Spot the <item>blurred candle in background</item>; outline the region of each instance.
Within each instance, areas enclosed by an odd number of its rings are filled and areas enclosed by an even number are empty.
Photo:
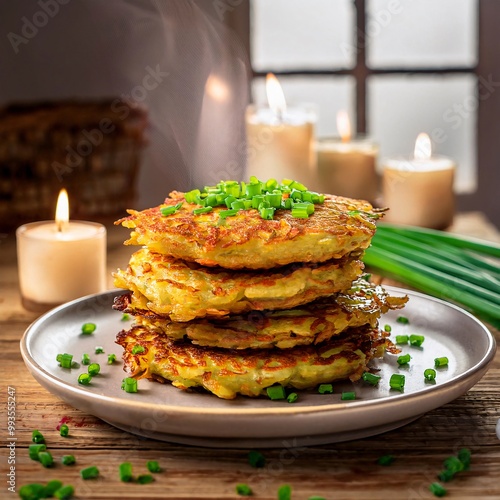
[[[266,80],[266,91],[269,103],[269,107],[248,106],[246,114],[247,148],[247,178],[253,175],[261,179],[274,178],[279,181],[285,178],[290,178],[301,182],[308,186],[314,173],[315,162],[314,147],[314,136],[316,116],[314,110],[304,105],[296,107],[287,107],[282,89],[276,77],[272,74],[268,74]]]
[[[16,231],[19,279],[23,306],[27,309],[42,312],[62,303],[87,295],[104,291],[106,283],[106,228],[101,224],[83,221],[69,221],[69,204],[66,191],[62,190],[58,198],[55,221],[43,221],[30,223],[19,227]]]
[[[337,116],[337,127],[340,138],[328,138],[320,139],[317,144],[317,179],[315,184],[312,188],[318,191],[351,198],[368,200],[373,203],[377,196],[379,183],[376,171],[376,166],[378,151],[378,145],[365,138],[351,138],[351,126],[347,112],[340,110]]]
[[[419,226],[437,229],[443,229],[450,225],[453,219],[454,211],[454,197],[453,186],[456,164],[452,159],[444,156],[432,156],[431,140],[427,134],[423,133],[417,137],[413,158],[408,159],[400,158],[387,159],[383,161],[383,203],[390,209],[383,219],[388,222]]]

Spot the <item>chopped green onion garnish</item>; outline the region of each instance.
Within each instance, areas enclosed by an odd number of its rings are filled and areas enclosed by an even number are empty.
[[[409,338],[409,336],[407,335],[397,335],[395,339],[397,345],[398,344],[408,344]]]
[[[44,437],[41,432],[37,430],[33,430],[32,433],[32,442],[35,443],[40,444],[38,443],[43,443],[45,442]]]
[[[85,323],[82,325],[81,332],[82,334],[87,335],[94,333],[96,329],[96,325],[93,323]]]
[[[29,450],[29,455],[30,459],[35,460],[39,460],[38,455],[39,457],[39,453],[46,451],[46,445],[44,444],[32,444],[34,445],[29,445],[28,452]]]
[[[384,327],[384,331],[390,333],[392,331],[392,327],[390,325],[386,324]]]
[[[95,354],[99,354],[104,353],[104,350],[102,346],[96,346],[95,349]]]
[[[116,360],[116,355],[114,354],[109,354],[107,360],[107,364],[113,364]]]
[[[471,452],[470,450],[466,448],[461,448],[463,449],[460,449],[457,455],[458,459],[462,462],[464,466],[464,470],[468,470],[470,466],[471,458]]]
[[[260,210],[260,214],[263,219],[268,220],[272,220],[274,216],[275,208],[269,207],[265,208],[261,208]]]
[[[398,365],[405,365],[409,363],[411,359],[411,358],[410,354],[403,354],[405,355],[398,356],[397,361]]]
[[[435,358],[434,363],[435,363],[435,367],[443,367],[447,366],[449,361],[447,357],[438,357],[440,358]]]
[[[294,392],[291,392],[287,397],[288,404],[289,403],[295,403],[298,399],[298,394]]]
[[[284,209],[291,210],[293,207],[294,203],[292,199],[290,198],[286,198],[282,200],[282,206]]]
[[[378,464],[384,466],[388,466],[392,464],[394,462],[395,458],[393,455],[383,455],[385,456],[381,456],[377,461]]]
[[[240,211],[235,209],[234,209],[230,209],[228,210],[224,210],[219,212],[219,217],[224,219],[228,217],[234,216]]]
[[[307,191],[307,188],[302,184],[296,181],[294,181],[288,186],[292,189],[295,189],[302,192],[305,191]]]
[[[404,324],[408,324],[410,323],[408,318],[400,315],[397,319],[396,321],[399,323]]]
[[[332,394],[333,392],[333,385],[331,384],[320,384],[318,388],[318,392],[321,394]]]
[[[292,208],[291,213],[292,217],[297,218],[308,218],[309,216],[306,208],[302,208],[296,207],[296,205],[295,204]]]
[[[133,477],[132,470],[132,464],[129,462],[124,462],[119,465],[119,472],[120,480],[123,482],[128,482],[132,481]]]
[[[66,485],[54,492],[54,496],[59,500],[69,500],[74,494],[74,487],[71,485]]]
[[[123,313],[122,318],[121,316],[121,321],[129,321],[130,319],[130,314],[126,313]]]
[[[142,484],[148,484],[154,481],[154,477],[148,474],[143,474],[145,475],[139,475],[137,478],[137,483]]]
[[[241,496],[250,496],[252,495],[252,491],[250,487],[246,484],[241,483],[236,485],[236,493]]]
[[[420,347],[424,341],[425,339],[426,338],[422,335],[411,334],[409,338],[409,342],[411,346]]]
[[[59,429],[60,435],[63,437],[67,437],[69,434],[69,429],[68,425],[64,424],[62,424]]]
[[[436,372],[434,369],[430,368],[424,370],[424,378],[429,381],[434,381],[436,377]]]
[[[193,204],[197,202],[197,199],[200,195],[201,194],[199,189],[195,189],[185,193],[185,199],[187,203],[189,203]]]
[[[248,453],[248,461],[251,466],[255,468],[262,468],[265,466],[266,460],[263,454],[258,451],[254,450],[253,450]]]
[[[232,208],[231,207],[231,203],[237,200],[237,198],[233,196],[227,196],[225,200],[225,204],[228,209]]]
[[[455,474],[462,471],[464,468],[464,466],[462,462],[458,457],[454,456],[449,456],[443,463],[445,469],[450,471]]]
[[[137,380],[133,378],[128,377],[123,379],[121,388],[126,392],[130,393],[134,393],[138,392],[137,381]]]
[[[446,495],[447,491],[445,488],[438,483],[433,483],[429,486],[429,490],[437,497],[442,497]]]
[[[341,400],[355,400],[356,398],[356,393],[352,391],[348,391],[350,392],[342,392],[341,395]]]
[[[83,373],[79,375],[78,379],[78,383],[82,385],[88,385],[91,383],[92,377],[92,376],[87,373]]]
[[[59,490],[63,485],[62,481],[56,480],[52,480],[48,482],[44,488],[44,492],[43,492],[45,496],[42,498],[51,498],[54,496],[55,492]]]
[[[47,497],[44,493],[45,488],[43,484],[37,483],[33,483],[24,485],[20,488],[18,493],[20,498],[23,500],[36,500]]]
[[[90,357],[89,355],[84,353],[82,356],[82,361],[81,361],[83,365],[89,365],[90,363]]]
[[[273,385],[275,386],[268,387],[266,390],[268,397],[272,400],[277,400],[284,399],[286,398],[286,394],[285,389],[283,386],[279,385]]]
[[[373,374],[369,372],[364,372],[362,376],[363,381],[367,382],[369,384],[374,386],[378,384],[381,378],[381,376]]]
[[[243,210],[246,208],[243,200],[236,200],[231,203],[231,209],[236,210]]]
[[[137,344],[133,346],[132,350],[132,354],[141,354],[145,352],[145,348],[141,345],[139,344]]]
[[[161,208],[160,211],[162,216],[168,216],[173,214],[179,210],[182,206],[182,203],[178,203],[177,205],[171,206]]]
[[[93,377],[94,376],[96,376],[100,371],[100,365],[97,363],[93,363],[88,366],[88,374]]]
[[[269,193],[265,195],[265,201],[269,202],[270,206],[270,207],[279,208],[281,207],[281,201],[282,197],[281,193],[279,194]]]
[[[157,473],[161,472],[161,468],[158,462],[159,461],[148,461],[146,465],[149,472],[156,473]]]
[[[96,466],[92,466],[81,470],[80,473],[81,477],[85,480],[90,479],[97,478],[99,474],[99,470]]]
[[[208,207],[212,207],[217,206],[217,198],[216,194],[209,194],[206,199],[205,202],[205,206]]]
[[[53,458],[50,452],[46,451],[41,451],[38,455],[38,459],[45,468],[50,468],[53,464]]]
[[[66,353],[62,354],[58,354],[56,358],[62,368],[71,368],[72,366],[73,355]]]
[[[261,194],[262,190],[262,184],[258,181],[255,183],[250,182],[252,183],[246,185],[246,193],[249,198],[252,198]]]
[[[265,199],[263,195],[257,195],[253,197],[252,198],[252,208],[258,209],[261,203],[262,203],[266,200]]]
[[[280,486],[278,490],[278,500],[291,500],[291,486],[287,484]]]
[[[268,180],[267,180],[265,184],[266,188],[267,191],[271,191],[277,188],[278,187],[278,183],[276,179],[272,178]]]
[[[405,380],[405,376],[401,374],[392,374],[389,383],[390,384],[390,388],[393,389],[398,390],[402,392],[404,390]]]
[[[443,482],[448,482],[452,480],[455,476],[455,472],[451,471],[452,470],[445,469],[438,474],[438,479]]]
[[[63,465],[67,465],[66,466],[75,464],[76,462],[76,460],[74,456],[72,455],[64,455],[61,460]]]
[[[192,213],[195,215],[197,215],[207,213],[212,211],[214,207],[210,206],[206,206],[206,207],[194,209]]]

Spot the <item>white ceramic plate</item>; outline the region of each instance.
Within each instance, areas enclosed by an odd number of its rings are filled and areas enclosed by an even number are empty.
[[[42,316],[27,329],[21,341],[21,351],[27,367],[42,386],[71,405],[132,433],[172,442],[217,447],[248,447],[303,446],[356,439],[376,434],[402,426],[423,414],[464,394],[483,376],[495,354],[495,341],[487,328],[470,314],[455,306],[425,295],[392,287],[385,287],[394,295],[409,295],[410,299],[403,312],[393,311],[381,318],[381,325],[391,324],[392,335],[417,333],[426,336],[422,348],[403,346],[403,353],[410,353],[412,359],[409,368],[398,367],[395,355],[387,355],[375,363],[382,378],[377,388],[362,383],[334,383],[335,394],[322,395],[312,391],[300,391],[297,403],[241,397],[228,401],[207,393],[181,391],[168,384],[139,380],[139,393],[129,394],[121,390],[121,382],[124,376],[121,360],[122,348],[114,343],[116,334],[131,324],[122,320],[122,314],[111,309],[114,296],[124,292],[115,290],[82,298],[56,308]],[[91,361],[100,363],[102,373],[92,379],[91,386],[82,386],[77,383],[78,374],[86,371],[86,366],[70,369],[62,369],[56,361],[57,353],[72,353],[79,363],[83,353],[90,353]],[[448,368],[437,369],[436,384],[425,382],[422,371],[434,366],[434,357],[449,357]],[[389,389],[389,377],[396,372],[406,374],[406,385],[403,393]],[[98,325],[94,335],[80,335],[82,323],[92,322]],[[357,392],[355,401],[341,401],[340,393],[347,390]],[[108,353],[115,353],[118,361],[112,365],[106,365]],[[410,320],[409,325],[402,325],[395,320],[402,314]],[[96,346],[102,346],[106,354],[94,354]]]

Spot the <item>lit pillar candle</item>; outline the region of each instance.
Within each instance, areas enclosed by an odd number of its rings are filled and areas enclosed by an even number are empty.
[[[83,221],[69,221],[69,206],[66,191],[62,190],[59,196],[56,211],[56,220],[30,223],[19,227],[16,232],[17,240],[18,268],[21,294],[23,305],[30,310],[43,311],[62,303],[90,294],[104,291],[106,284],[106,228],[100,224]]]
[[[368,200],[373,203],[377,196],[378,190],[378,177],[376,171],[376,164],[378,152],[378,146],[369,140],[360,138],[351,139],[351,129],[348,114],[344,111],[337,113],[337,126],[340,138],[327,138],[319,140],[317,144],[317,170],[316,183],[311,187],[317,191],[358,199]]]
[[[383,195],[384,205],[390,209],[384,218],[385,221],[407,225],[412,225],[438,229],[443,229],[450,225],[453,219],[454,209],[454,197],[453,186],[456,164],[452,159],[442,156],[432,156],[430,137],[426,134],[420,134],[417,139],[413,158],[409,159],[392,158],[383,161]]]
[[[251,105],[247,108],[246,117],[247,143],[247,177],[252,176],[262,179],[276,178],[279,182],[284,178],[290,178],[308,185],[314,172],[315,161],[314,154],[314,143],[315,115],[312,109],[304,107],[287,107],[282,89],[275,75],[269,74],[266,80],[266,90],[270,107],[259,107]]]

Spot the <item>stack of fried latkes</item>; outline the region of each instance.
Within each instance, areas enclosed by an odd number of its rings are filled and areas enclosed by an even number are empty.
[[[389,296],[381,287],[371,284],[362,277],[363,265],[360,259],[376,231],[375,220],[381,215],[367,202],[308,192],[304,185],[288,180],[262,182],[254,178],[248,184],[229,181],[186,193],[172,192],[163,205],[140,212],[129,210],[130,216],[116,222],[133,230],[127,243],[143,246],[131,258],[127,269],[115,272],[115,285],[130,291],[116,298],[114,308],[135,316],[132,328],[118,334],[117,343],[124,347],[125,368],[133,377],[169,381],[178,388],[202,387],[222,398],[231,399],[237,395],[258,396],[274,385],[303,389],[338,380],[360,378],[372,358],[382,356],[392,345],[378,325],[379,316],[388,310],[402,307],[406,299]]]

